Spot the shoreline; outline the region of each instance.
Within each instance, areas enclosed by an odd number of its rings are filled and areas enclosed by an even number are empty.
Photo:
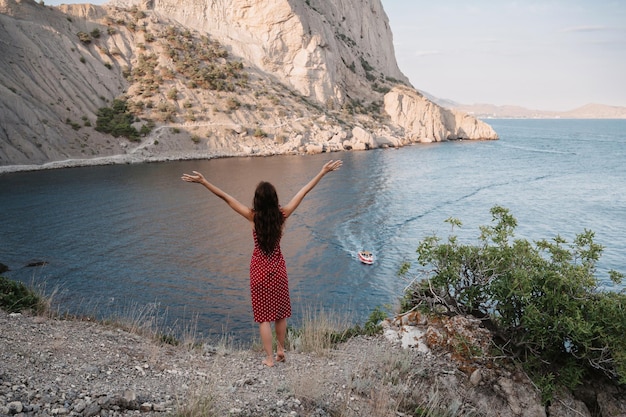
[[[75,158],[48,162],[39,165],[35,164],[11,165],[0,166],[0,175],[10,173],[40,171],[56,169],[89,167],[94,166],[118,165],[183,161],[206,160],[226,158],[251,157],[261,157],[299,155],[305,156],[315,154],[310,152],[289,152],[281,153],[279,152],[269,152],[245,153],[241,152],[219,153],[167,153],[149,156],[139,156],[135,154],[122,154],[92,158],[79,159]],[[331,150],[317,153],[326,153],[347,152],[350,150]]]
[[[120,154],[116,155],[92,158],[78,159],[72,158],[64,160],[53,161],[38,165],[37,164],[11,165],[0,166],[0,175],[9,173],[39,171],[55,169],[88,167],[93,166],[122,165],[127,164],[155,163],[162,162],[192,160],[203,160],[243,156],[236,154],[223,154],[166,155],[147,157],[140,157],[130,154]]]

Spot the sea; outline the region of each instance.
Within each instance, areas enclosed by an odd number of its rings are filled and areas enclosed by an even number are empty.
[[[561,237],[572,243],[576,235],[590,229],[604,249],[596,274],[603,290],[620,291],[624,288],[609,281],[609,269],[626,273],[626,120],[486,119],[501,137],[496,141],[454,141],[393,148],[312,155],[224,158],[220,159],[85,167],[0,174],[0,261],[11,269],[2,275],[32,285],[52,296],[53,307],[59,312],[101,318],[129,316],[135,320],[154,320],[170,332],[192,331],[197,338],[228,337],[246,344],[256,336],[249,295],[249,262],[253,246],[252,231],[248,222],[200,185],[181,181],[182,174],[197,171],[245,204],[251,205],[255,185],[262,180],[273,182],[283,205],[330,159],[343,159],[343,168],[324,177],[288,221],[281,246],[287,263],[293,312],[289,325],[298,326],[308,314],[321,312],[361,324],[376,307],[392,312],[410,280],[423,278],[425,272],[415,268],[407,277],[397,274],[404,261],[416,265],[419,241],[434,234],[445,239],[452,233],[465,243],[478,243],[479,226],[492,224],[490,209],[497,205],[507,208],[517,221],[516,237],[533,241]],[[356,257],[359,250],[369,250],[376,256],[373,266],[360,263]],[[452,229],[446,218],[460,219],[462,227]]]

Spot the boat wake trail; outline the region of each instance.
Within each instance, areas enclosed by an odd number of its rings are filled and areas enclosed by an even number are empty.
[[[501,187],[512,186],[522,183],[526,184],[533,182],[541,181],[550,177],[550,175],[544,175],[529,179],[521,179],[510,181],[504,181],[475,188],[475,189],[457,198],[444,201],[437,205],[425,210],[420,213],[407,218],[400,222],[396,223],[393,227],[396,230],[403,228],[412,223],[435,212],[440,211],[448,206],[454,206],[479,194],[483,191]]]
[[[502,144],[503,147],[508,148],[522,150],[530,152],[539,153],[557,154],[572,155],[577,155],[577,153],[572,151],[564,151],[547,149],[543,149],[527,147],[512,145],[506,144]]]

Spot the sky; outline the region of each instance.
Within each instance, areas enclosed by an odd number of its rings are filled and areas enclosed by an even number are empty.
[[[393,36],[395,53],[400,70],[407,76],[414,87],[440,98],[452,100],[461,104],[517,105],[531,109],[561,111],[571,110],[589,103],[626,106],[626,0],[381,0],[388,17]],[[63,0],[59,1],[45,0],[45,4],[76,3],[103,4],[104,0],[84,1]]]

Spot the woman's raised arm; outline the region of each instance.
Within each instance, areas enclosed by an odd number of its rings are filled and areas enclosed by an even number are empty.
[[[286,218],[290,216],[296,209],[300,204],[304,198],[319,182],[327,173],[337,170],[341,167],[343,161],[339,160],[335,161],[331,160],[325,164],[317,175],[313,178],[303,187],[297,193],[286,206],[283,207],[283,212]]]
[[[239,202],[239,201],[208,181],[202,174],[196,171],[192,172],[196,175],[187,174],[183,174],[182,179],[183,181],[202,184],[205,187],[215,195],[226,202],[233,210],[247,219],[252,222],[254,217],[253,212],[250,208]]]

